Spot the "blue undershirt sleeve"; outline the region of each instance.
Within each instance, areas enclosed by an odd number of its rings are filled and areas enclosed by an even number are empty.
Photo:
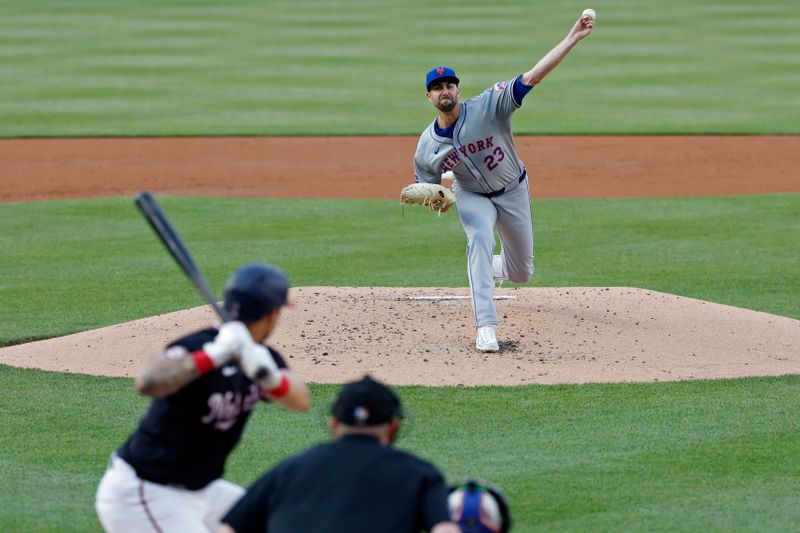
[[[517,105],[521,107],[523,98],[534,88],[532,86],[525,85],[522,81],[522,74],[515,79],[513,87],[513,97]]]

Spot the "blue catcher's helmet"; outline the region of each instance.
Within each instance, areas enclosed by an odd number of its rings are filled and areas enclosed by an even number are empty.
[[[459,481],[450,487],[448,503],[451,519],[459,525],[463,533],[507,533],[511,526],[511,514],[505,496],[499,488],[485,481],[473,478],[468,478]]]

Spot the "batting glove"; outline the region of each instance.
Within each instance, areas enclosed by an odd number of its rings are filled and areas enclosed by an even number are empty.
[[[245,346],[240,358],[240,364],[248,377],[262,388],[269,390],[275,389],[281,385],[282,381],[282,375],[271,353],[264,345],[251,342],[249,345]]]
[[[249,331],[243,323],[238,321],[231,321],[223,324],[214,340],[203,345],[203,349],[213,363],[216,368],[220,367],[244,351],[244,347],[255,344]]]

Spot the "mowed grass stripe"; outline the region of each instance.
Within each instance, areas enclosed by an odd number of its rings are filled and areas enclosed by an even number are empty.
[[[536,246],[536,274],[529,286],[635,286],[798,318],[800,318],[796,264],[800,246],[795,236],[800,228],[800,194],[734,197],[606,200],[542,200],[533,203]],[[435,217],[428,210],[408,208],[403,218],[395,201],[298,200],[166,197],[160,200],[218,295],[226,279],[237,266],[250,261],[272,262],[287,270],[294,285],[386,286],[467,286],[463,233],[455,216]],[[200,305],[200,299],[127,197],[83,200],[0,204],[0,246],[4,250],[0,286],[0,345],[59,335]]]
[[[533,203],[536,244],[536,274],[529,286],[634,286],[800,318],[796,265],[800,244],[794,237],[800,229],[800,194],[758,196],[622,200],[542,200]],[[464,262],[464,236],[455,216],[434,217],[426,210],[408,208],[403,219],[396,201],[295,200],[163,197],[161,201],[217,293],[232,270],[245,262],[264,261],[278,264],[288,272],[294,285],[384,286],[467,286]],[[67,201],[10,203],[0,206],[0,244],[4,251],[0,303],[5,318],[0,325],[0,345],[59,335],[200,305],[199,299],[135,208],[131,197]]]
[[[460,72],[463,96],[473,96],[493,83],[526,71],[564,36],[585,5],[572,1],[555,5],[541,1],[506,0],[492,4],[446,0],[433,4],[419,0],[398,3],[387,0],[334,2],[310,0],[304,2],[235,0],[223,4],[203,0],[189,4],[125,0],[112,3],[8,0],[0,23],[0,113],[3,117],[0,136],[139,135],[417,134],[433,116],[422,86],[423,73],[434,64],[451,64]],[[603,133],[799,133],[800,114],[795,95],[800,78],[800,36],[794,29],[789,0],[696,2],[681,0],[667,4],[622,0],[598,8],[598,28],[526,100],[525,106],[515,117],[515,131],[528,134]],[[452,35],[470,36],[462,39],[443,38]]]

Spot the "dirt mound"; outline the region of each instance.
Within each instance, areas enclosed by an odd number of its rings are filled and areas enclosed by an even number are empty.
[[[393,384],[454,385],[500,385],[609,382],[644,382],[791,374],[800,373],[800,321],[768,314],[636,288],[527,288],[495,290],[501,323],[498,329],[501,351],[485,355],[474,350],[474,327],[467,288],[371,288],[301,287],[292,289],[294,308],[285,310],[277,332],[269,342],[287,357],[291,367],[309,382],[340,383],[368,372]],[[43,341],[0,349],[0,364],[97,375],[132,376],[145,358],[159,351],[167,341],[213,322],[213,313],[205,306]]]

